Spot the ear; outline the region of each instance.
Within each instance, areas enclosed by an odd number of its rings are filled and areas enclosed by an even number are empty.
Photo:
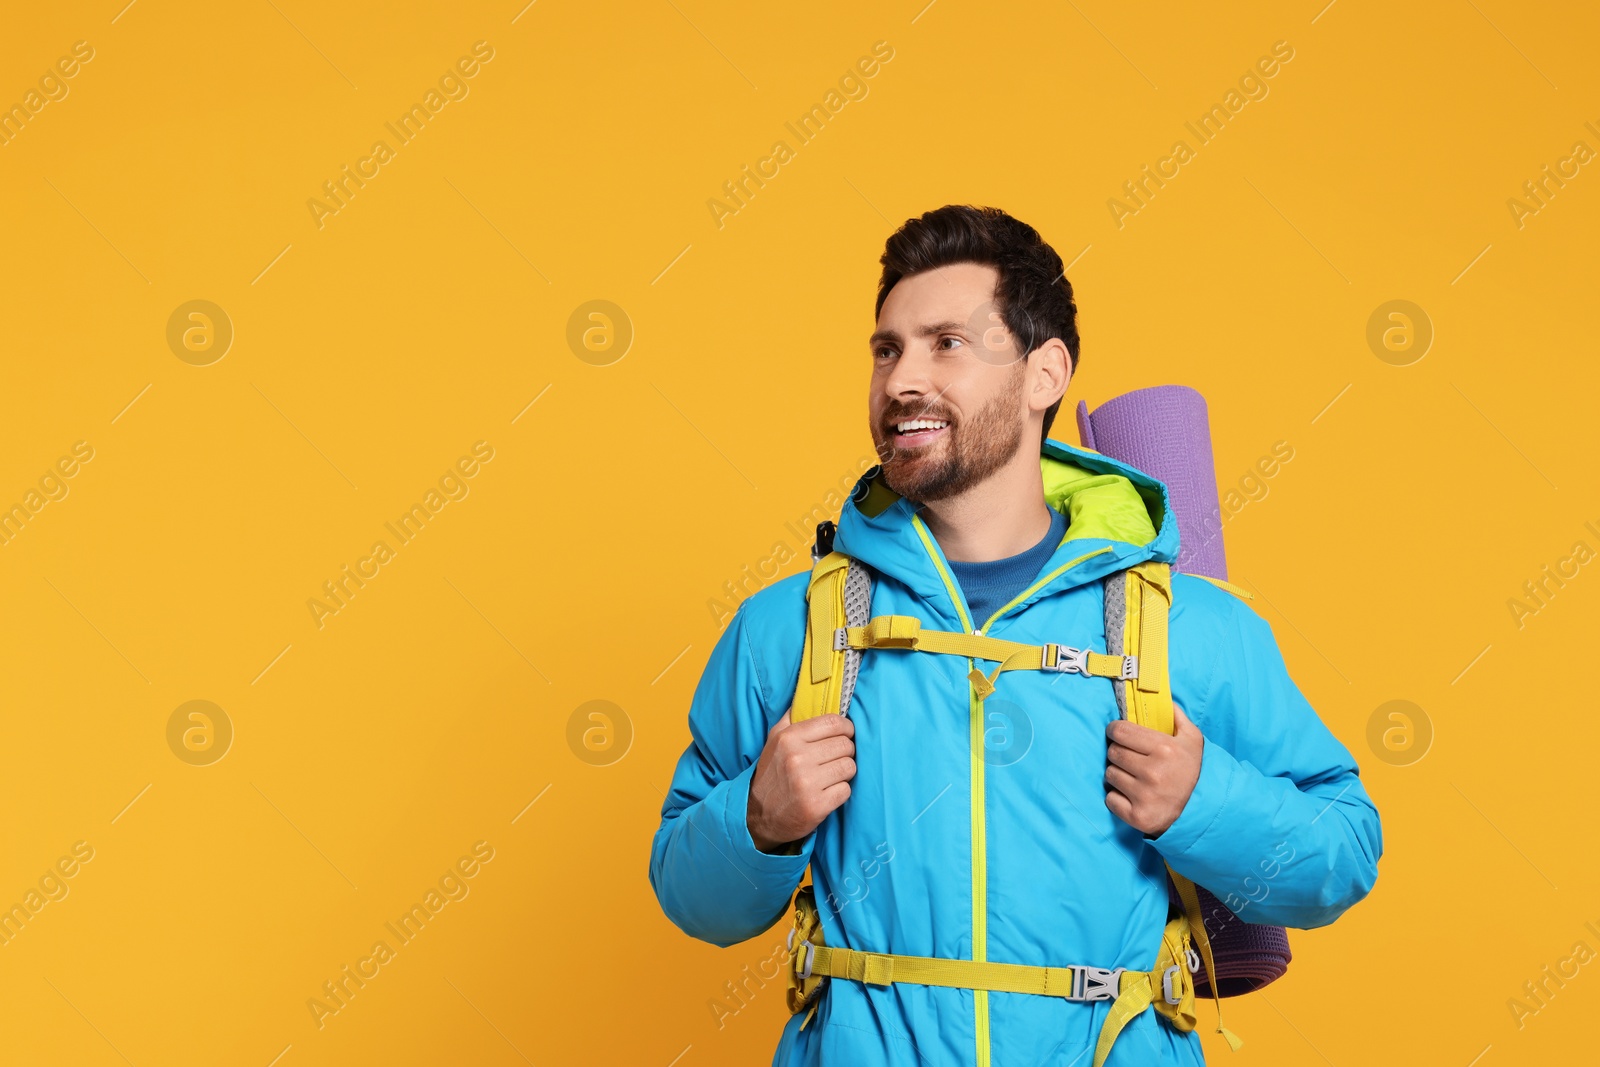
[[[1059,338],[1051,338],[1030,353],[1027,360],[1029,371],[1028,406],[1030,411],[1042,413],[1062,399],[1072,376],[1070,357],[1065,345]]]

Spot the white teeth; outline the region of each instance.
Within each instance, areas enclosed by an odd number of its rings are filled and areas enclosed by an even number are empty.
[[[938,429],[949,425],[946,420],[916,419],[899,422],[897,426],[898,431],[902,433],[917,429]]]

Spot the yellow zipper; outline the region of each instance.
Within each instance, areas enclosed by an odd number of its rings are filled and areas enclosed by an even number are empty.
[[[986,841],[984,799],[983,725],[982,706],[969,685],[969,757],[972,785],[971,800],[973,961],[986,961]],[[1113,549],[1107,546],[1074,559],[1039,579],[995,612],[980,629],[974,629],[964,595],[952,578],[925,524],[918,515],[912,514],[913,526],[945,584],[965,631],[981,635],[1003,614],[1067,570],[1088,559]],[[976,1067],[990,1067],[987,989],[974,989],[976,1046]],[[967,657],[969,672],[976,667],[972,657]]]

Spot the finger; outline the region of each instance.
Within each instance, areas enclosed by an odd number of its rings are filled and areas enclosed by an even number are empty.
[[[1136,776],[1138,775],[1149,757],[1127,747],[1113,743],[1108,746],[1107,755],[1108,764],[1114,765]]]
[[[1154,729],[1124,720],[1116,720],[1107,725],[1106,735],[1110,741],[1143,754],[1150,754],[1156,751],[1162,737],[1167,736]]]
[[[844,757],[855,757],[855,746],[853,740],[847,736],[838,735],[825,738],[810,745],[808,753],[818,765],[825,764]]]
[[[837,713],[827,713],[803,720],[794,726],[800,738],[809,741],[816,741],[824,738],[838,735],[852,737],[854,733],[854,724],[848,717]]]
[[[849,737],[834,735],[814,741],[807,740],[797,732],[792,731],[786,738],[778,741],[787,775],[797,779],[814,773],[817,768],[845,757],[853,757],[855,753],[854,743]]]
[[[1132,825],[1131,821],[1133,809],[1132,802],[1125,796],[1119,792],[1112,790],[1106,793],[1106,806],[1114,815],[1124,822]]]
[[[846,756],[831,761],[820,766],[818,770],[818,776],[816,780],[819,786],[825,787],[853,779],[856,773],[857,767],[856,761],[851,757]]]
[[[1126,796],[1137,791],[1138,782],[1134,775],[1116,766],[1108,766],[1105,776],[1105,782],[1110,789]]]
[[[769,737],[778,733],[789,727],[791,723],[791,718],[792,706],[791,709],[787,709],[783,714],[769,729]]]
[[[848,782],[841,781],[824,789],[821,795],[826,806],[826,810],[830,812],[844,803],[851,794],[851,788]]]

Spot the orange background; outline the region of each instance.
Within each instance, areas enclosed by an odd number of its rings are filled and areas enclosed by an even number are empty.
[[[1588,1056],[1600,982],[1585,966],[1519,1026],[1507,1003],[1582,942],[1600,951],[1600,867],[1591,840],[1589,665],[1600,585],[1590,562],[1519,626],[1507,602],[1582,542],[1600,549],[1592,303],[1600,179],[1589,162],[1521,226],[1506,202],[1581,142],[1600,150],[1595,13],[1590,5],[1249,3],[1218,12],[1103,3],[826,5],[766,10],[736,3],[182,4],[112,0],[10,12],[0,43],[0,102],[20,102],[79,40],[94,52],[0,149],[5,416],[0,421],[0,507],[63,487],[0,546],[7,763],[0,905],[61,888],[0,949],[4,1063],[767,1063],[785,1013],[775,984],[718,1027],[708,1002],[773,950],[781,928],[727,951],[687,939],[661,916],[645,872],[694,683],[720,631],[707,602],[786,545],[785,575],[805,564],[795,525],[870,454],[863,415],[877,255],[899,221],[950,201],[997,205],[1034,224],[1073,267],[1085,349],[1055,433],[1076,444],[1069,408],[1156,383],[1188,383],[1209,398],[1219,485],[1237,487],[1280,440],[1295,452],[1224,526],[1234,581],[1256,588],[1297,683],[1353,752],[1383,816],[1386,850],[1376,891],[1330,930],[1296,934],[1290,975],[1227,1010],[1246,1048],[1217,1062],[1531,1064]],[[480,843],[492,851],[418,935],[320,1027],[308,1003]],[[481,40],[494,55],[320,228],[308,205]],[[1281,40],[1294,54],[1208,145],[1185,131]],[[894,52],[808,144],[785,130],[881,40]],[[1426,353],[1369,347],[1368,319],[1391,299],[1415,303],[1435,334]],[[170,347],[168,319],[193,299],[220,307],[234,334],[226,353]],[[482,441],[493,451],[409,544],[385,532]],[[1195,155],[1120,228],[1107,202],[1183,137]],[[720,227],[706,203],[783,139],[793,158]],[[321,627],[306,603],[384,539],[395,554]],[[569,344],[573,312],[599,299],[632,343]],[[1368,743],[1374,712],[1395,699],[1414,702],[1413,734]],[[173,713],[195,699],[221,709],[187,750]],[[614,703],[611,735],[583,733],[592,700]],[[47,872],[81,840],[93,855],[57,883]],[[82,440],[94,454],[60,482],[45,477]]]

